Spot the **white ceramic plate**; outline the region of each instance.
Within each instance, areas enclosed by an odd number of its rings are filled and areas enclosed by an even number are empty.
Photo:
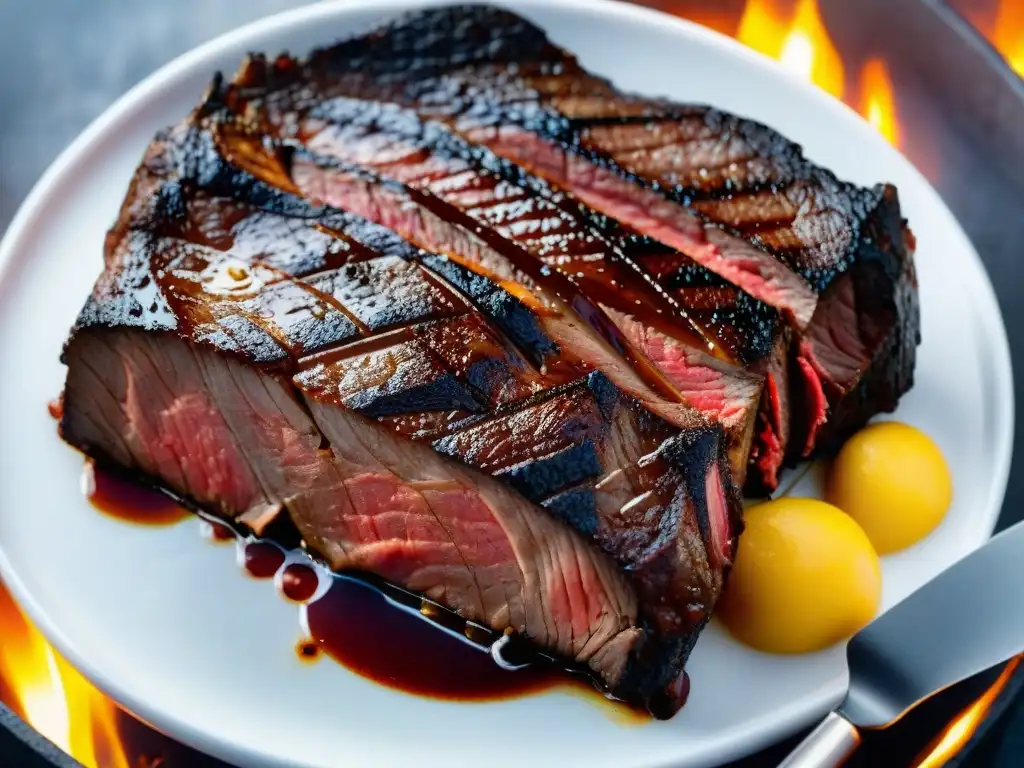
[[[45,405],[62,388],[61,344],[101,265],[101,242],[141,153],[156,129],[185,117],[217,69],[233,70],[247,50],[299,52],[357,32],[415,2],[360,0],[314,5],[258,22],[194,50],[140,84],[96,121],[51,167],[20,211],[0,248],[0,463],[0,569],[17,598],[56,646],[94,682],[139,716],[191,745],[242,766],[447,765],[480,759],[501,765],[700,766],[724,762],[781,738],[827,710],[842,694],[847,676],[842,647],[800,657],[775,657],[746,650],[713,625],[702,637],[691,662],[692,696],[686,708],[672,721],[625,726],[585,699],[558,692],[488,704],[455,704],[414,697],[370,683],[331,662],[301,665],[292,650],[299,633],[296,608],[279,598],[269,584],[243,578],[230,551],[201,542],[193,519],[166,529],[141,528],[107,519],[89,508],[78,491],[82,459],[59,441]],[[922,428],[939,442],[955,474],[955,502],[945,522],[924,543],[884,561],[884,602],[887,607],[989,537],[1002,501],[1010,458],[1013,411],[1008,346],[993,293],[975,251],[937,195],[908,163],[848,109],[724,37],[654,12],[620,4],[579,0],[519,0],[514,4],[591,67],[629,89],[713,104],[761,120],[804,144],[809,156],[857,183],[896,182],[905,212],[917,236],[923,335],[914,387],[895,416]],[[797,492],[815,492],[807,478]]]

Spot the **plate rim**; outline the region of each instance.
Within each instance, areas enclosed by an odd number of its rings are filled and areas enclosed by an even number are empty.
[[[516,10],[550,6],[612,20],[619,18],[670,26],[677,35],[701,37],[703,42],[723,50],[725,55],[742,58],[791,81],[822,110],[831,110],[837,118],[862,133],[867,141],[882,145],[902,162],[931,199],[929,205],[946,213],[976,268],[971,271],[969,291],[983,300],[975,317],[987,342],[995,375],[992,381],[995,432],[993,453],[997,461],[991,470],[983,524],[978,526],[979,540],[970,544],[973,550],[990,537],[997,523],[1007,489],[1013,450],[1015,404],[1010,350],[1006,328],[988,270],[959,221],[926,178],[910,161],[883,140],[851,107],[788,72],[778,62],[721,33],[664,12],[618,0],[520,0]],[[459,4],[459,0],[324,0],[262,17],[214,37],[172,59],[133,86],[87,125],[47,168],[19,206],[0,242],[0,302],[18,265],[18,255],[33,233],[62,180],[75,174],[103,142],[117,135],[117,130],[166,89],[205,70],[212,76],[213,60],[227,48],[239,46],[287,28],[340,18],[357,9],[373,9],[384,18],[402,9]],[[144,701],[121,689],[74,651],[74,645],[51,621],[13,569],[4,549],[0,546],[0,576],[19,605],[55,647],[92,684],[138,718],[175,739],[222,759],[265,764],[265,758],[245,745],[220,740],[169,713],[152,711]],[[765,740],[757,737],[763,726],[738,736],[718,757],[729,760],[764,746]],[[507,6],[511,0],[469,0],[476,3]],[[806,724],[791,716],[788,728],[791,732]]]

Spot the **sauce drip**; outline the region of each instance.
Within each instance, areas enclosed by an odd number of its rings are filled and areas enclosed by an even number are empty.
[[[283,569],[280,580],[280,589],[284,596],[295,602],[303,603],[311,599],[316,592],[319,585],[319,577],[316,571],[307,565],[299,563],[291,563]]]
[[[261,579],[272,579],[284,563],[286,558],[285,553],[278,547],[271,543],[257,540],[245,543],[242,558],[243,566],[247,574],[254,578]]]
[[[94,507],[105,514],[118,519],[138,524],[154,526],[165,526],[174,524],[189,516],[189,512],[168,495],[124,478],[116,474],[97,467],[91,461],[86,463],[82,477],[83,493]]]
[[[299,642],[296,646],[296,652],[300,659],[305,662],[312,662],[318,660],[321,652],[321,647],[318,641],[306,639]]]
[[[355,577],[343,575],[324,575],[310,563],[290,562],[291,557],[281,546],[266,540],[246,538],[226,523],[202,515],[199,522],[202,537],[214,543],[237,542],[239,564],[250,578],[273,580],[283,596],[300,604],[300,622],[305,636],[294,649],[301,662],[312,663],[326,655],[366,678],[400,691],[444,700],[463,701],[497,700],[555,689],[582,696],[605,709],[608,716],[622,724],[643,724],[651,721],[649,715],[603,697],[583,675],[570,673],[537,659],[533,666],[511,672],[498,666],[487,652],[435,626],[439,622],[456,634],[481,632],[444,611],[431,610],[426,602],[421,612],[432,617],[429,622],[408,608],[398,607],[373,585]],[[190,514],[167,495],[88,464],[83,477],[83,489],[95,508],[120,520],[161,526],[179,521]],[[535,657],[522,654],[522,647],[512,642],[501,657],[515,665]],[[321,589],[320,578],[330,579],[326,589]]]
[[[567,681],[567,677],[553,667],[539,666],[508,672],[495,664],[489,654],[438,629],[409,611],[394,606],[373,586],[345,576],[336,576],[324,595],[301,609],[310,640],[324,653],[362,676],[399,690],[446,700],[480,700],[497,699],[539,691]],[[306,643],[299,643],[299,653],[304,659],[311,655]]]
[[[214,543],[222,543],[234,541],[238,538],[238,534],[229,526],[219,521],[203,517],[200,520],[200,532],[202,537]]]

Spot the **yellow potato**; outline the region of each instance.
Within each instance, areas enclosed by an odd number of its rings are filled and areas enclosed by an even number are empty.
[[[745,514],[746,530],[740,538],[736,561],[717,612],[731,633],[742,642],[766,652],[799,653],[823,649],[855,633],[875,616],[880,600],[881,576],[878,558],[863,530],[847,515],[832,505],[813,499],[785,498],[750,507]]]
[[[832,468],[827,496],[828,500],[851,516],[861,525],[879,554],[887,554],[906,548],[928,535],[942,520],[950,506],[953,490],[949,468],[937,445],[926,435],[913,427],[895,422],[883,422],[866,427],[851,438],[840,451]]]

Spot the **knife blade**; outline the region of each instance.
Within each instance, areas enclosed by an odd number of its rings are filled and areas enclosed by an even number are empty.
[[[779,768],[822,768],[840,765],[859,744],[858,728],[877,728],[889,725],[922,700],[947,687],[1024,652],[1024,523],[1017,523],[935,577],[853,636],[846,651],[850,674],[849,690],[843,702],[790,755]]]

